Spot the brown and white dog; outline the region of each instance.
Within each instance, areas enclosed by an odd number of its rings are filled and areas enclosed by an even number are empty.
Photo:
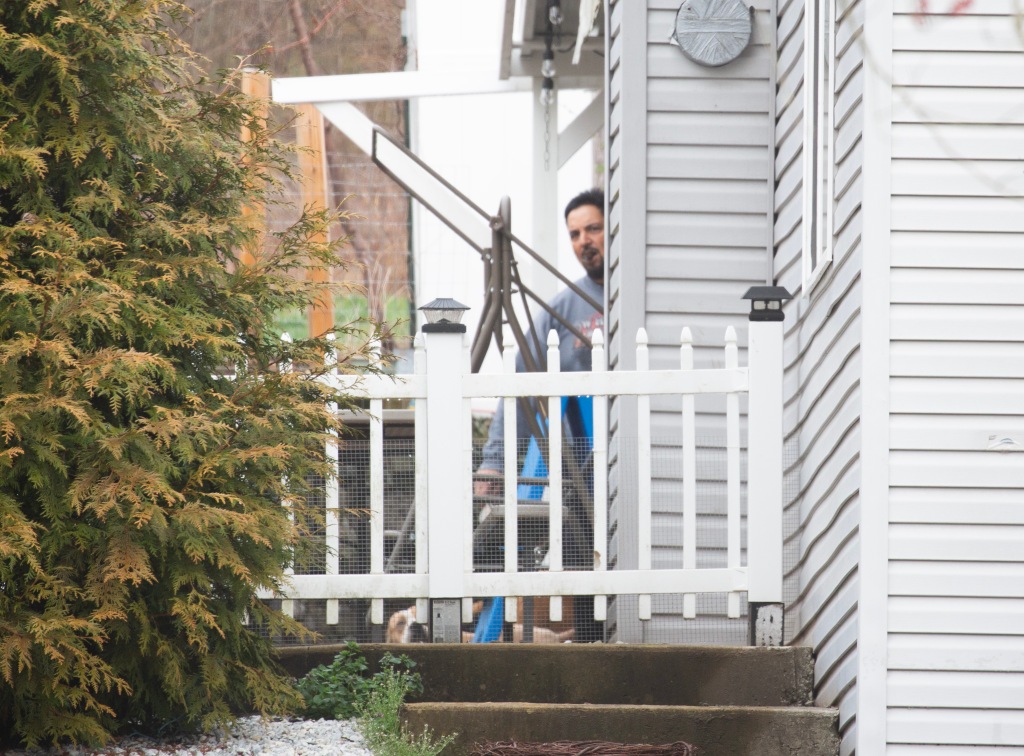
[[[397,611],[390,616],[386,631],[385,642],[398,644],[419,643],[429,642],[429,630],[427,625],[416,622],[416,606],[413,605],[405,609]]]
[[[412,605],[406,609],[400,610],[392,614],[388,621],[386,633],[386,642],[399,644],[429,642],[429,629],[427,625],[416,622],[416,606]],[[557,632],[545,627],[534,626],[533,631],[534,635],[533,642],[551,644],[565,642],[572,639],[575,633],[573,629]],[[514,623],[513,628],[513,643],[523,643],[523,623]],[[462,642],[472,642],[473,633],[463,632]]]

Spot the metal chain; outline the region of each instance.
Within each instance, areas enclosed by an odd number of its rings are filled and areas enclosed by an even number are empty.
[[[550,165],[550,103],[544,103],[544,148],[543,155],[545,172],[549,171]]]

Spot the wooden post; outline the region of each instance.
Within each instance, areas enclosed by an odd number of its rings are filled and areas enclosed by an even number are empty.
[[[313,104],[297,106],[296,138],[299,148],[299,172],[302,179],[302,203],[304,207],[316,212],[326,209],[327,205],[326,179],[327,171],[324,143],[324,130],[322,114]],[[318,337],[331,330],[334,326],[333,298],[330,292],[325,291],[309,309],[309,336]],[[307,270],[307,280],[319,283],[327,283],[330,279],[330,270],[320,268]],[[326,233],[313,240],[318,243],[327,243]]]
[[[257,111],[258,118],[265,123],[268,113],[270,98],[270,76],[264,72],[251,68],[245,68],[242,73],[241,86],[243,93],[258,100],[259,104]],[[263,241],[265,225],[265,209],[262,204],[244,205],[243,212],[244,216],[252,221],[258,232],[255,237],[251,247],[240,250],[239,261],[241,265],[250,265],[254,263]],[[252,130],[244,124],[241,130],[241,138],[243,142],[252,141],[253,137]]]

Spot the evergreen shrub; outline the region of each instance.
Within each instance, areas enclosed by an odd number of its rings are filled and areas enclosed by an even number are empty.
[[[240,92],[236,70],[209,81],[174,32],[187,10],[172,0],[14,0],[0,3],[0,438],[0,743],[103,742],[119,730],[187,730],[213,726],[240,711],[283,713],[301,705],[301,698],[276,665],[269,636],[301,629],[257,599],[258,590],[279,588],[304,515],[305,482],[334,474],[324,444],[339,428],[326,403],[347,400],[318,380],[328,343],[323,337],[283,344],[273,326],[275,315],[334,293],[306,280],[306,269],[341,265],[338,243],[321,241],[332,213],[305,214],[293,227],[270,235],[256,222],[291,163],[259,105]]]

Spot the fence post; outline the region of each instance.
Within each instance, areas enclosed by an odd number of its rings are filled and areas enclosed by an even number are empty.
[[[782,301],[792,297],[785,288],[770,286],[757,286],[749,289],[743,298],[751,300],[748,346],[749,384],[748,514],[747,523],[748,540],[747,561],[749,617],[749,641],[751,645],[781,646],[783,640],[782,487],[782,384],[783,321]]]
[[[466,327],[458,321],[466,307],[450,299],[437,299],[421,308],[428,321],[422,327],[426,349],[426,428],[428,473],[427,486],[428,591],[431,602],[430,616],[431,638],[433,642],[457,643],[461,641],[461,607],[463,595],[464,543],[463,528],[454,525],[463,521],[465,490],[462,445],[464,435],[461,431],[463,350]]]

